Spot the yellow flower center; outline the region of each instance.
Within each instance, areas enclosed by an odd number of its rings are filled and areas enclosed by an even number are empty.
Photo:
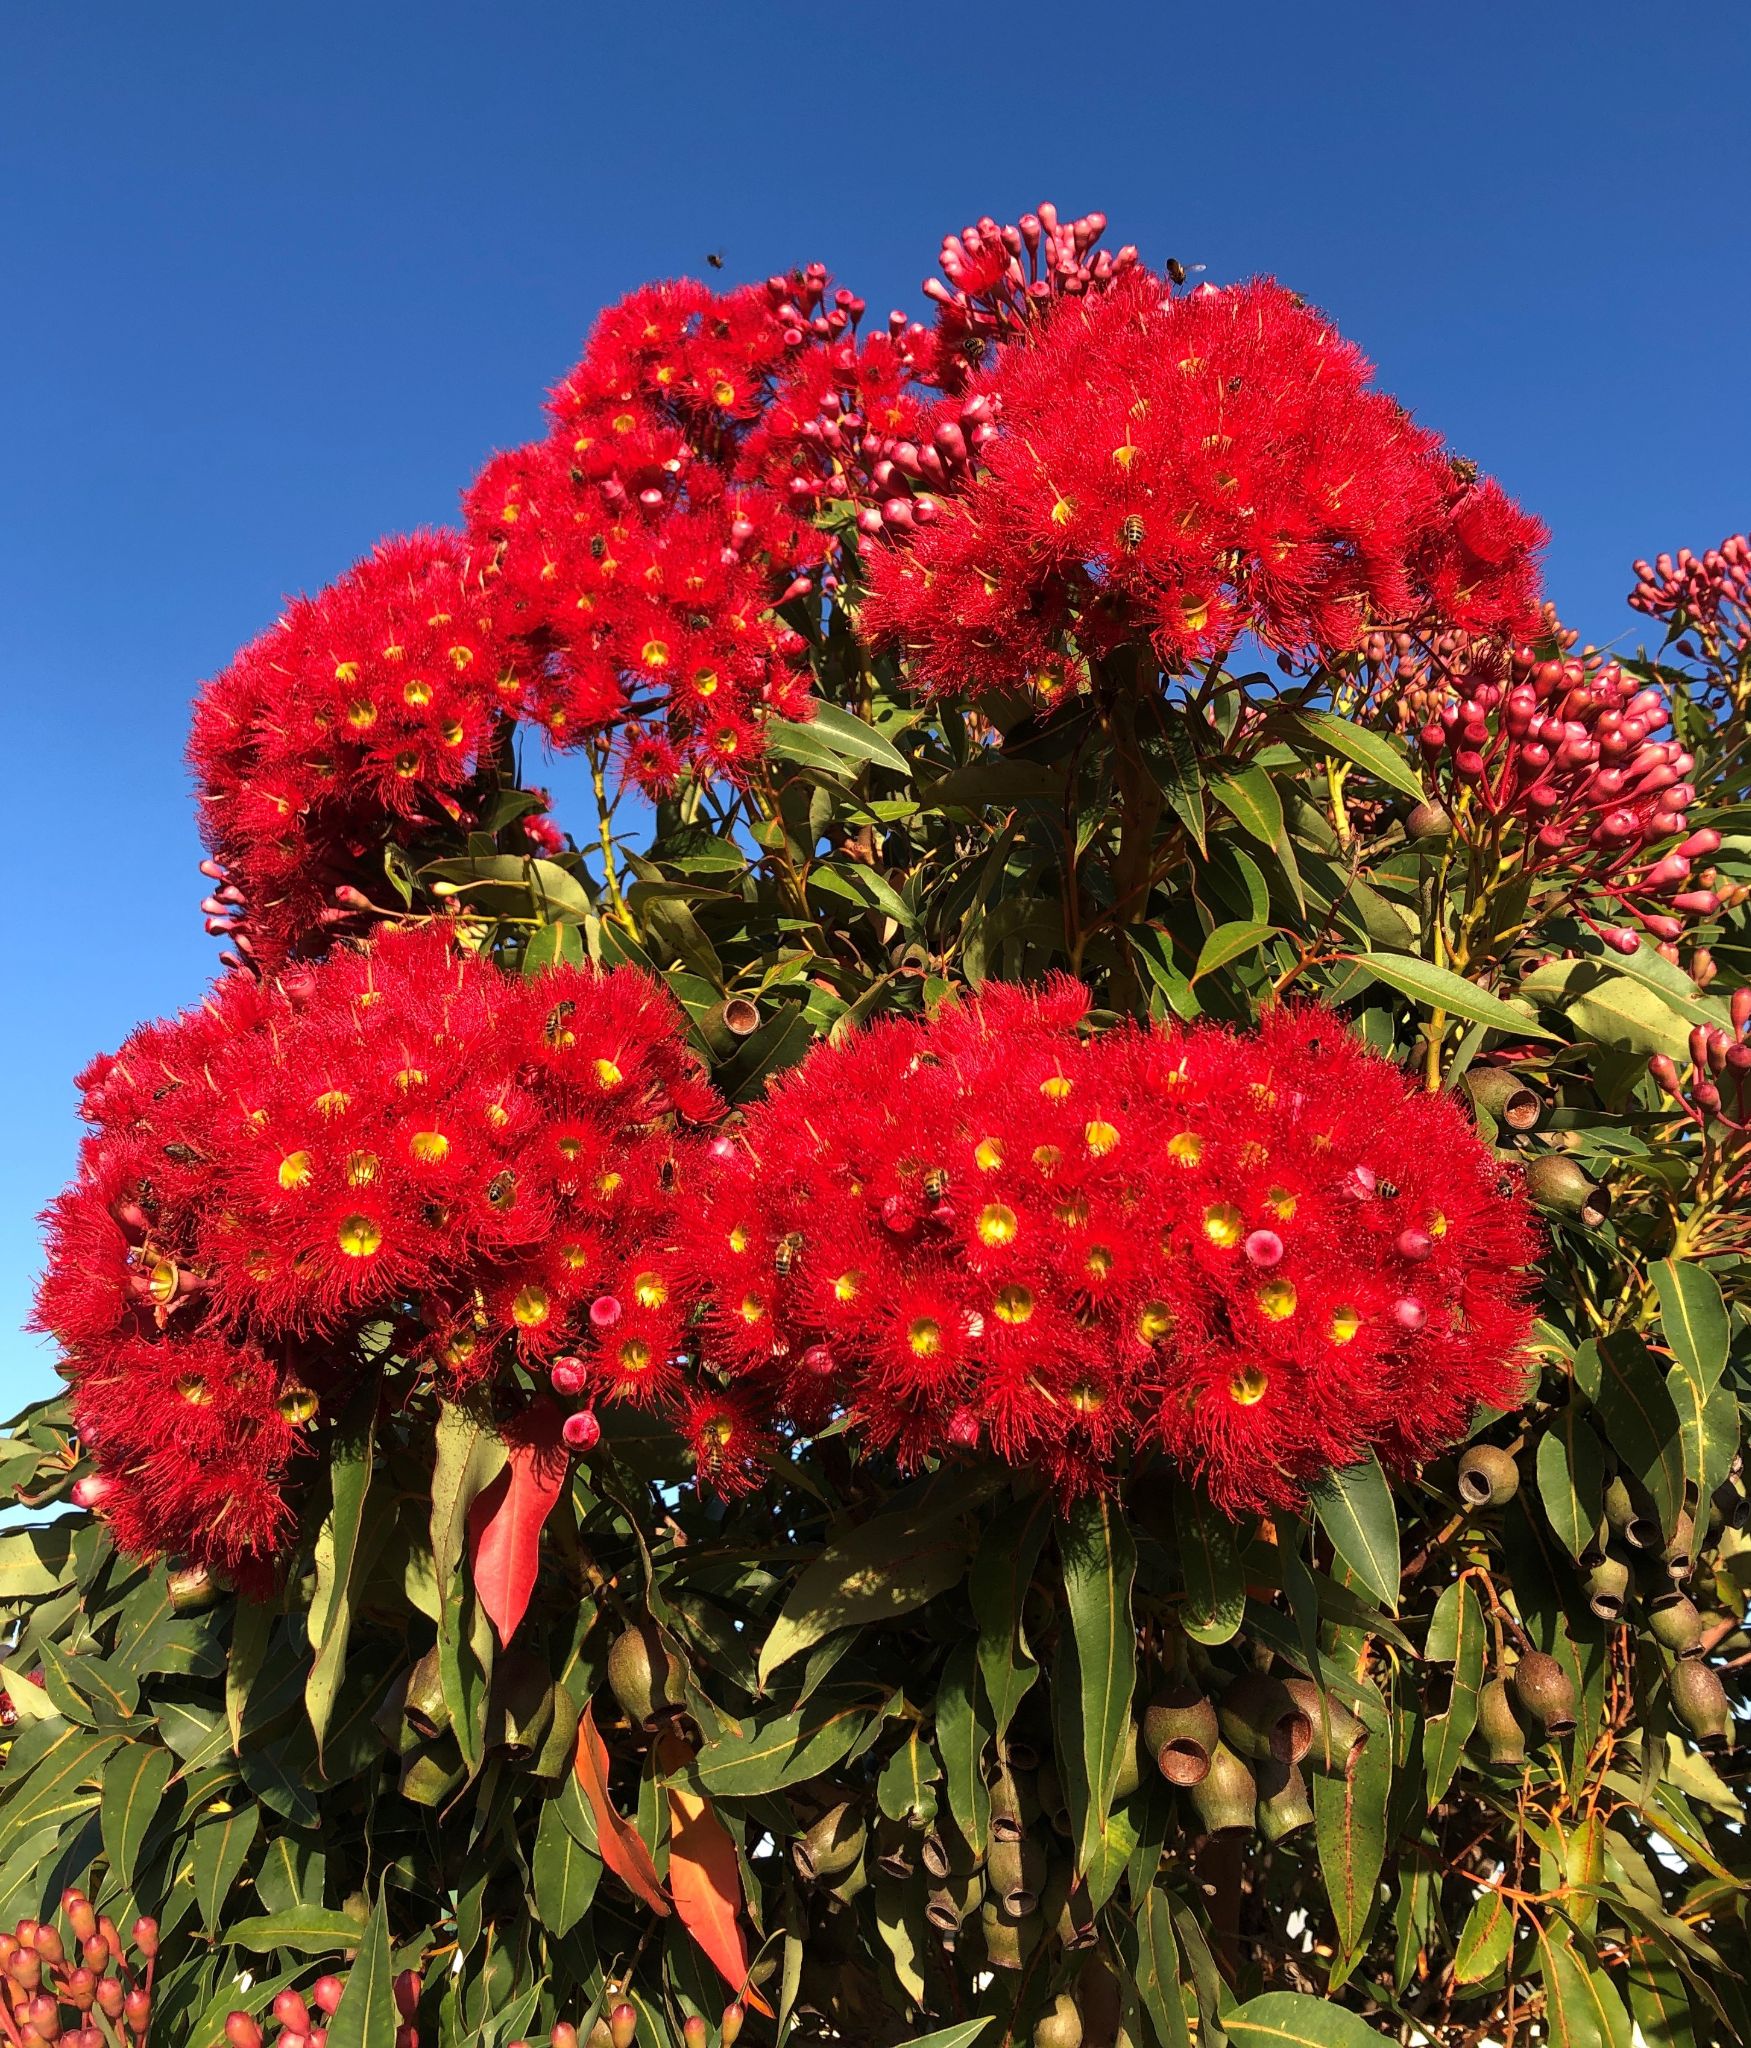
[[[1274,1185],[1267,1191],[1267,1201],[1274,1214],[1281,1220],[1289,1220],[1294,1216],[1297,1205],[1297,1197],[1291,1192],[1283,1187]]]
[[[740,1304],[740,1313],[745,1323],[754,1324],[761,1320],[764,1314],[764,1305],[758,1296],[751,1293],[744,1296]]]
[[[747,1231],[738,1224],[728,1234],[727,1242],[732,1251],[739,1254],[745,1252],[749,1241]]]
[[[1111,1152],[1119,1142],[1119,1132],[1111,1123],[1096,1119],[1085,1126],[1085,1141],[1090,1152],[1098,1158]]]
[[[1231,1204],[1215,1204],[1206,1209],[1203,1218],[1203,1229],[1208,1240],[1219,1247],[1230,1248],[1238,1244],[1244,1234],[1244,1219],[1240,1211]]]
[[[1197,1165],[1203,1156],[1204,1142],[1201,1136],[1187,1129],[1177,1134],[1170,1140],[1167,1148],[1169,1156],[1178,1163],[1187,1166]]]
[[[1034,1311],[1034,1298],[1030,1289],[1018,1283],[1012,1283],[999,1288],[994,1301],[995,1312],[1000,1321],[1013,1325],[1027,1323]]]
[[[599,1086],[605,1091],[620,1085],[623,1078],[621,1070],[613,1061],[606,1058],[599,1058],[595,1063],[595,1073]]]
[[[651,1362],[651,1348],[644,1340],[633,1338],[622,1344],[618,1352],[619,1363],[622,1369],[631,1373],[640,1373],[648,1369]]]
[[[337,1232],[337,1240],[342,1251],[349,1257],[366,1258],[376,1255],[384,1239],[381,1227],[376,1220],[362,1213],[353,1213],[342,1219]]]
[[[348,1184],[355,1187],[367,1185],[376,1179],[380,1164],[377,1154],[362,1150],[351,1153],[346,1161],[345,1176]]]
[[[1362,1319],[1356,1310],[1348,1306],[1340,1306],[1334,1311],[1329,1328],[1329,1335],[1332,1342],[1339,1344],[1346,1344],[1353,1340],[1360,1330]]]
[[[974,1151],[975,1163],[979,1170],[989,1172],[1001,1168],[1004,1163],[1004,1151],[1001,1141],[993,1137],[987,1137],[979,1142]]]
[[[1091,1248],[1085,1262],[1085,1269],[1092,1277],[1103,1278],[1110,1274],[1114,1264],[1114,1257],[1109,1248],[1102,1246],[1096,1246]]]
[[[314,1106],[319,1113],[325,1116],[334,1116],[344,1112],[350,1104],[351,1097],[345,1090],[333,1089],[324,1092],[317,1097]]]
[[[512,1303],[512,1317],[520,1326],[532,1328],[545,1323],[551,1312],[550,1298],[546,1290],[537,1284],[529,1283],[518,1289]]]
[[[580,1270],[589,1262],[586,1247],[576,1242],[569,1242],[560,1247],[560,1257],[569,1270]]]
[[[1261,1285],[1256,1298],[1261,1312],[1270,1320],[1283,1320],[1294,1314],[1297,1304],[1297,1292],[1292,1282],[1282,1278],[1272,1278]]]
[[[1170,1334],[1173,1322],[1172,1314],[1167,1304],[1159,1300],[1151,1300],[1145,1304],[1139,1315],[1137,1327],[1139,1336],[1147,1343],[1160,1342]]]
[[[934,1356],[941,1348],[941,1332],[939,1324],[931,1317],[919,1317],[910,1324],[907,1335],[910,1348],[920,1358]]]
[[[662,1276],[654,1271],[645,1271],[636,1276],[633,1285],[634,1297],[639,1306],[646,1308],[657,1308],[663,1306],[668,1298],[668,1287]]]
[[[284,1190],[290,1191],[306,1185],[312,1175],[312,1157],[308,1151],[300,1149],[287,1154],[280,1162],[277,1175],[279,1186]]]
[[[848,1270],[840,1275],[834,1282],[834,1298],[843,1303],[848,1303],[856,1299],[861,1289],[861,1274],[855,1270]]]
[[[1243,1406],[1256,1405],[1263,1397],[1268,1387],[1268,1375],[1256,1365],[1248,1365],[1231,1381],[1229,1389],[1230,1398],[1237,1404]]]
[[[1048,1101],[1061,1101],[1067,1098],[1072,1091],[1072,1082],[1061,1074],[1049,1077],[1040,1084],[1040,1092]]]
[[[1015,1240],[1019,1226],[1017,1213],[1006,1204],[995,1202],[988,1205],[981,1211],[976,1224],[977,1233],[981,1241],[989,1246],[1007,1245]]]
[[[441,1132],[431,1130],[416,1132],[409,1139],[409,1150],[415,1161],[426,1164],[441,1163],[449,1154],[450,1146],[448,1138]]]

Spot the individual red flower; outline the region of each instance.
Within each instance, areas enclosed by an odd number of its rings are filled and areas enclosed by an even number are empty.
[[[209,929],[227,936],[262,969],[293,955],[320,954],[349,915],[336,890],[381,896],[385,843],[405,843],[424,827],[467,817],[475,776],[522,690],[507,644],[494,633],[464,546],[454,534],[424,533],[386,542],[318,596],[296,598],[279,621],[203,687],[195,707],[189,752],[217,893],[208,903]]]
[[[687,1126],[719,1112],[666,991],[640,971],[564,968],[515,980],[432,926],[388,935],[272,981],[232,975],[199,1010],[144,1030],[85,1076],[88,1137],[77,1181],[52,1207],[36,1322],[59,1340],[119,1537],[129,1548],[180,1547],[234,1575],[272,1558],[292,1528],[283,1483],[306,1421],[335,1407],[389,1349],[457,1390],[563,1360],[571,1393],[674,1404],[684,1390],[679,1361],[688,1307],[678,1284],[679,1207],[699,1167]]]
[[[1461,1434],[1477,1401],[1506,1398],[1528,1319],[1513,1275],[1533,1247],[1525,1204],[1449,1100],[1418,1094],[1323,1012],[1278,1013],[1254,1035],[1209,1028],[1080,1035],[1085,993],[1064,982],[1032,994],[998,988],[927,1023],[894,1021],[813,1053],[755,1109],[714,1173],[693,1253],[709,1301],[702,1337],[706,1362],[799,1418],[836,1407],[904,1464],[981,1443],[1072,1488],[1096,1483],[1121,1450],[1155,1441],[1195,1472],[1229,1511],[1294,1506],[1321,1472],[1375,1451],[1402,1465]]]
[[[1013,338],[936,416],[937,428],[963,431],[972,405],[984,431],[967,467],[941,487],[919,493],[870,552],[865,627],[905,648],[914,678],[929,690],[1035,688],[1050,696],[1119,645],[1147,643],[1169,672],[1225,652],[1244,632],[1295,658],[1353,650],[1372,627],[1433,611],[1465,630],[1524,630],[1535,608],[1539,527],[1369,382],[1370,366],[1319,314],[1270,280],[1175,295],[1165,280],[1134,263]]]

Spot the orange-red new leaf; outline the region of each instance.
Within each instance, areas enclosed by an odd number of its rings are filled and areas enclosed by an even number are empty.
[[[575,1768],[579,1784],[596,1820],[599,1853],[605,1865],[658,1914],[667,1915],[671,1910],[649,1851],[640,1836],[613,1806],[607,1783],[607,1749],[593,1721],[593,1702],[584,1709],[579,1726]]]
[[[748,1982],[748,1954],[740,1919],[743,1899],[740,1868],[733,1837],[708,1800],[670,1777],[666,1786],[670,1822],[669,1885],[678,1918],[736,1995],[768,2017],[773,2010],[758,1989]],[[659,1745],[658,1761],[666,1771],[683,1767],[687,1759],[686,1748],[672,1738]]]
[[[527,1411],[514,1435],[508,1433],[507,1467],[474,1502],[468,1516],[471,1574],[476,1594],[502,1646],[509,1643],[528,1608],[538,1574],[540,1532],[566,1485],[570,1461],[561,1435],[562,1419],[553,1403],[539,1400]]]

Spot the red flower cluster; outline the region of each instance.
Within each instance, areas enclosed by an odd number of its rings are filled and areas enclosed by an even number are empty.
[[[1526,1206],[1449,1098],[1419,1094],[1320,1011],[1276,1013],[1256,1036],[1209,1028],[1079,1036],[1085,992],[1063,981],[1034,994],[997,989],[926,1024],[893,1022],[812,1054],[748,1117],[740,1146],[726,1146],[692,1252],[708,1296],[703,1353],[749,1395],[811,1425],[838,1408],[906,1462],[984,1442],[1006,1460],[1041,1465],[1069,1487],[1091,1484],[1119,1445],[1154,1442],[1197,1473],[1228,1510],[1291,1506],[1320,1472],[1375,1450],[1401,1465],[1462,1434],[1475,1403],[1507,1397],[1529,1318],[1515,1273],[1534,1249]]]
[[[520,709],[563,747],[613,737],[629,770],[647,790],[667,790],[683,766],[739,779],[762,750],[762,715],[807,716],[808,676],[797,660],[803,641],[774,614],[821,543],[792,516],[786,496],[757,482],[742,454],[791,358],[810,342],[846,328],[850,312],[815,313],[826,288],[823,271],[719,295],[688,281],[639,290],[601,317],[584,357],[548,400],[554,428],[546,439],[495,458],[468,491],[464,510],[496,607],[530,651]]]
[[[494,635],[460,539],[440,532],[387,542],[316,597],[296,599],[278,623],[204,686],[195,708],[189,752],[217,891],[206,905],[211,933],[224,935],[259,967],[271,968],[294,952],[316,950],[351,915],[335,891],[382,892],[382,847],[438,820],[463,818],[471,780],[521,689],[506,644]]]
[[[1369,364],[1318,314],[1271,281],[1174,296],[1165,280],[1127,263],[1100,293],[1068,300],[969,384],[993,425],[968,472],[872,557],[865,627],[906,647],[915,680],[931,690],[1033,688],[1051,696],[1115,646],[1146,641],[1169,671],[1224,651],[1244,632],[1292,655],[1355,649],[1371,626],[1432,613],[1466,630],[1523,630],[1535,608],[1534,554],[1544,535],[1491,481],[1478,479],[1386,395],[1368,388]],[[959,427],[968,409],[967,394],[948,401],[936,423]]]
[[[344,1396],[389,1345],[457,1388],[482,1383],[513,1358],[546,1369],[565,1393],[679,1404],[682,1307],[672,1274],[677,1205],[696,1145],[676,1125],[718,1113],[666,993],[640,972],[558,969],[534,981],[513,980],[430,929],[391,936],[266,984],[232,976],[201,1009],[144,1030],[82,1077],[89,1136],[76,1182],[52,1205],[36,1321],[63,1344],[82,1433],[93,1447],[104,1505],[127,1549],[182,1552],[236,1574],[271,1558],[291,1528],[283,1481],[309,1417]]]
[[[1515,825],[1525,841],[1523,873],[1562,872],[1579,894],[1670,944],[1680,936],[1687,920],[1714,914],[1721,902],[1713,887],[1693,885],[1692,864],[1720,848],[1720,834],[1708,827],[1686,835],[1686,814],[1696,795],[1687,778],[1694,760],[1676,739],[1651,737],[1670,728],[1670,706],[1661,687],[1641,684],[1595,653],[1546,658],[1524,645],[1474,659],[1458,694],[1447,698],[1419,734],[1423,750],[1461,831],[1500,835],[1503,824]],[[1604,933],[1616,950],[1633,954],[1639,941],[1634,926],[1620,923]]]

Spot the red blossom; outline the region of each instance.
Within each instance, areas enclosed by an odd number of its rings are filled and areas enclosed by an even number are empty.
[[[703,1350],[743,1390],[811,1422],[838,1408],[907,1464],[982,1442],[1003,1459],[1040,1466],[1071,1487],[1094,1483],[1121,1449],[1156,1442],[1197,1473],[1229,1510],[1293,1506],[1319,1473],[1376,1451],[1402,1466],[1462,1434],[1478,1401],[1507,1399],[1529,1318],[1515,1273],[1534,1248],[1524,1201],[1447,1097],[1421,1095],[1321,1011],[1275,1013],[1255,1036],[1206,1027],[1080,1036],[1081,990],[1062,982],[1032,995],[1000,988],[927,1024],[893,1022],[812,1054],[749,1115],[739,1144],[715,1174],[693,1254],[709,1298]]]
[[[679,1201],[698,1169],[696,1143],[680,1126],[718,1113],[667,993],[639,971],[562,968],[522,981],[458,950],[441,927],[388,936],[272,982],[232,976],[206,1005],[171,1023],[149,1026],[86,1075],[87,1138],[77,1181],[52,1205],[36,1321],[63,1344],[80,1424],[109,1487],[103,1501],[126,1548],[182,1550],[235,1574],[274,1556],[291,1530],[283,1483],[307,1424],[340,1403],[380,1353],[383,1331],[454,1389],[498,1378],[512,1361],[540,1371],[561,1358],[571,1392],[649,1402],[678,1396],[685,1303],[676,1284]],[[590,1312],[607,1298],[623,1306],[610,1325]]]

